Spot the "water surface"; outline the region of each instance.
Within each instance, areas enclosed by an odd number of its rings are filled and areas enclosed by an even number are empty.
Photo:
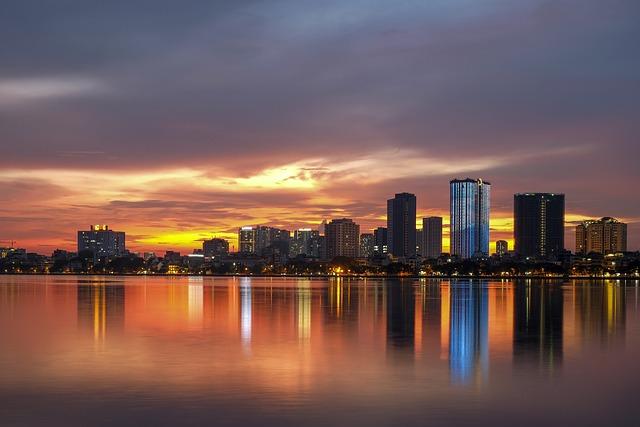
[[[2,425],[261,425],[321,426],[332,425],[406,426],[421,425],[638,425],[640,413],[635,397],[640,383],[639,281],[558,282],[520,281],[377,280],[261,278],[34,276],[0,276],[0,420]]]

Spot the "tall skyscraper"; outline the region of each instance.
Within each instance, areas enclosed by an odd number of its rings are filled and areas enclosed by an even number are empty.
[[[374,230],[374,255],[380,256],[381,255],[385,255],[388,253],[387,236],[387,228],[383,227],[379,227]]]
[[[108,225],[91,225],[89,231],[77,231],[77,247],[78,253],[85,251],[92,251],[94,259],[105,257],[115,257],[125,255],[125,232],[117,232],[109,229]]]
[[[256,229],[251,226],[244,226],[239,228],[238,237],[238,252],[244,254],[256,254]]]
[[[406,193],[397,193],[394,198],[387,201],[387,223],[388,251],[392,256],[402,258],[416,256],[416,198],[414,194]]]
[[[344,218],[342,219],[336,219],[326,224],[325,232],[327,259],[332,260],[334,257],[341,256],[357,258],[359,249],[359,236],[360,232],[359,225],[354,222],[350,219]]]
[[[490,200],[491,184],[480,179],[468,179],[455,179],[450,182],[450,211],[451,233],[451,253],[466,259],[476,255],[488,255],[490,232],[489,222],[490,218]]]
[[[364,258],[368,258],[373,256],[374,252],[375,240],[373,233],[364,233],[360,235],[360,243],[359,256]]]
[[[564,250],[564,230],[565,208],[565,194],[541,193],[524,193],[514,195],[514,224],[515,252],[519,255],[525,257],[535,257],[557,259]]]
[[[424,247],[422,256],[428,258],[438,258],[442,253],[442,231],[443,221],[442,217],[437,217],[432,217],[423,218],[423,237],[424,241],[423,246]]]
[[[605,217],[599,220],[593,220],[585,221],[576,227],[576,253],[587,254],[593,252],[603,254],[622,252],[627,251],[627,224],[620,222],[612,217]]]

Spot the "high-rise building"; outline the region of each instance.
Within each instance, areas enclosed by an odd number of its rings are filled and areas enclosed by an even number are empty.
[[[627,224],[620,222],[612,217],[605,217],[599,220],[593,220],[585,221],[576,227],[576,253],[588,254],[592,252],[604,254],[623,252],[627,251]]]
[[[319,234],[324,237],[326,225],[327,223],[326,219],[323,219],[319,225],[318,228]]]
[[[373,256],[374,254],[375,238],[373,233],[364,233],[360,235],[360,243],[359,256],[364,258],[368,258]]]
[[[542,193],[524,193],[514,195],[514,224],[515,252],[519,255],[525,257],[535,257],[557,259],[564,250],[564,234],[565,200],[564,194]]]
[[[294,235],[290,247],[290,256],[294,257],[300,255],[313,256],[313,245],[314,239],[317,239],[320,235],[319,230],[314,230],[310,228],[302,228],[300,229],[294,230]]]
[[[433,217],[423,218],[423,241],[424,239],[423,248],[424,246],[422,256],[426,258],[438,258],[442,253],[442,235],[443,221],[442,217]]]
[[[203,247],[202,251],[205,256],[210,257],[223,256],[228,255],[229,251],[229,244],[227,240],[220,238],[211,238],[213,239],[203,241]]]
[[[504,240],[500,240],[496,241],[496,254],[500,256],[506,255],[508,252],[508,242]]]
[[[181,253],[176,251],[175,251],[170,250],[166,251],[164,255],[163,260],[167,263],[179,264],[182,260],[182,256]]]
[[[387,228],[383,227],[379,227],[374,230],[374,255],[380,256],[388,254],[387,235]]]
[[[125,255],[125,232],[117,232],[109,229],[108,225],[91,225],[89,231],[77,231],[77,249],[79,254],[83,251],[92,251],[94,259],[106,257],[115,257]]]
[[[244,254],[256,254],[256,229],[251,226],[244,226],[239,229],[238,236],[238,252]]]
[[[282,253],[289,254],[290,232],[287,230],[279,229],[274,227],[264,226],[259,226],[255,228],[255,253],[261,256],[264,256],[271,249],[275,247]]]
[[[350,219],[344,218],[342,219],[336,219],[326,224],[325,231],[326,246],[327,258],[330,260],[338,256],[342,256],[354,258],[358,257],[359,245],[359,225],[354,222]]]
[[[476,255],[488,255],[490,232],[489,222],[490,218],[490,200],[491,184],[480,179],[468,179],[455,179],[450,182],[450,211],[451,233],[451,253],[462,258],[469,258]]]
[[[584,221],[576,227],[575,232],[575,252],[578,254],[584,254],[588,253],[587,250],[587,229],[590,224],[594,222],[593,220],[587,220],[589,221]]]
[[[397,193],[394,198],[387,201],[387,223],[388,251],[392,256],[401,258],[412,257],[416,256],[416,195],[408,193]]]
[[[310,240],[308,245],[309,249],[309,256],[313,258],[320,259],[327,259],[326,244],[326,239],[324,235],[316,235],[318,236],[313,236]]]

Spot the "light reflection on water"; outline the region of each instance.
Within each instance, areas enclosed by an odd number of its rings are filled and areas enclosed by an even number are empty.
[[[367,424],[374,425],[475,424],[480,421],[500,425],[541,423],[598,424],[603,422],[633,425],[638,412],[631,403],[639,379],[640,333],[638,281],[581,282],[401,280],[296,279],[270,278],[0,276],[0,415],[11,424],[61,424],[112,423],[200,424],[216,420],[216,424],[285,425]]]

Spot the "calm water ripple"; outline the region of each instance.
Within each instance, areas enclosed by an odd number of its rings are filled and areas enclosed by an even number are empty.
[[[595,281],[517,281],[377,280],[267,278],[0,276],[0,417],[2,425],[122,425],[157,424],[200,425],[473,425],[488,423],[496,425],[636,425],[640,410],[634,400],[640,377],[640,281]]]

